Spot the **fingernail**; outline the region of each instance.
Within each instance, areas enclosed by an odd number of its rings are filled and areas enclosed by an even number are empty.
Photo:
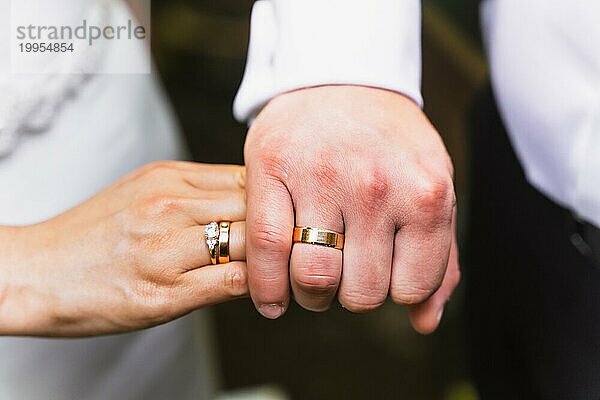
[[[265,317],[271,319],[276,319],[280,317],[285,311],[285,308],[278,304],[264,304],[266,305],[261,305],[259,308],[259,312]]]

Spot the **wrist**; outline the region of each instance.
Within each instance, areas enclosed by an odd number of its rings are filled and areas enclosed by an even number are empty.
[[[44,273],[44,266],[56,266],[48,239],[44,240],[42,224],[25,227],[4,227],[0,228],[0,269],[0,335],[34,335],[44,328],[54,309],[55,300],[45,288],[51,279],[51,275]]]
[[[385,88],[360,84],[325,84],[321,85],[310,86],[297,88],[274,96],[272,100],[290,95],[306,93],[310,93],[322,98],[327,94],[335,96],[356,96],[361,101],[373,98],[398,100],[421,110],[421,105],[415,101],[415,99],[403,93]],[[337,103],[341,100],[335,99]]]

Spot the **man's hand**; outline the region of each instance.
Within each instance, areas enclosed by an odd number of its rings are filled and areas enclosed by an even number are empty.
[[[245,152],[248,173],[247,254],[250,293],[259,311],[266,317],[277,318],[287,309],[290,296],[290,285],[296,301],[304,308],[315,311],[326,311],[336,294],[342,306],[354,312],[365,312],[382,306],[389,294],[395,303],[411,305],[411,321],[418,332],[429,333],[437,328],[446,302],[459,281],[458,263],[454,237],[455,200],[452,163],[439,136],[417,105],[402,95],[378,89],[350,86],[326,86],[301,90],[278,96],[264,108],[249,131]],[[346,240],[344,251],[306,244],[291,244],[294,225],[322,228],[344,233]]]

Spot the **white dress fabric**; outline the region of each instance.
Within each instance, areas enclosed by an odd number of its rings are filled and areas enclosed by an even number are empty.
[[[0,60],[0,92],[0,104],[11,104],[10,109],[26,109],[28,118],[13,118],[6,114],[0,120],[0,128],[10,128],[0,159],[0,225],[22,225],[34,223],[50,218],[86,199],[108,184],[138,167],[155,160],[180,158],[185,155],[172,114],[154,75],[98,75],[68,79],[59,75],[55,81],[32,76],[13,77],[9,75],[6,60]],[[202,399],[211,397],[215,380],[206,350],[209,320],[205,314],[197,314],[166,325],[140,332],[108,337],[73,340],[53,340],[26,338],[0,338],[0,399],[20,400],[121,399]],[[47,7],[49,12],[56,12],[56,7],[66,10],[76,10],[73,17],[80,20],[92,2],[79,0],[40,1],[39,7]],[[99,62],[122,63],[137,54],[115,54],[107,52]],[[130,13],[121,1],[111,1],[112,13]],[[0,0],[0,23],[6,23],[7,0]],[[8,87],[15,91],[26,87],[20,102],[15,102]],[[141,45],[134,51],[143,52],[149,51]],[[7,44],[4,37],[0,42],[0,49]],[[10,85],[19,79],[18,87]]]

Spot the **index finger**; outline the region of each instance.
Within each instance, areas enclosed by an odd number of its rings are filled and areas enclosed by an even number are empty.
[[[294,224],[294,215],[291,197],[286,187],[281,181],[267,173],[261,167],[248,170],[247,195],[247,224],[246,229],[248,280],[251,296],[258,311],[267,318],[275,319],[281,316],[287,309],[289,302],[289,264]]]

